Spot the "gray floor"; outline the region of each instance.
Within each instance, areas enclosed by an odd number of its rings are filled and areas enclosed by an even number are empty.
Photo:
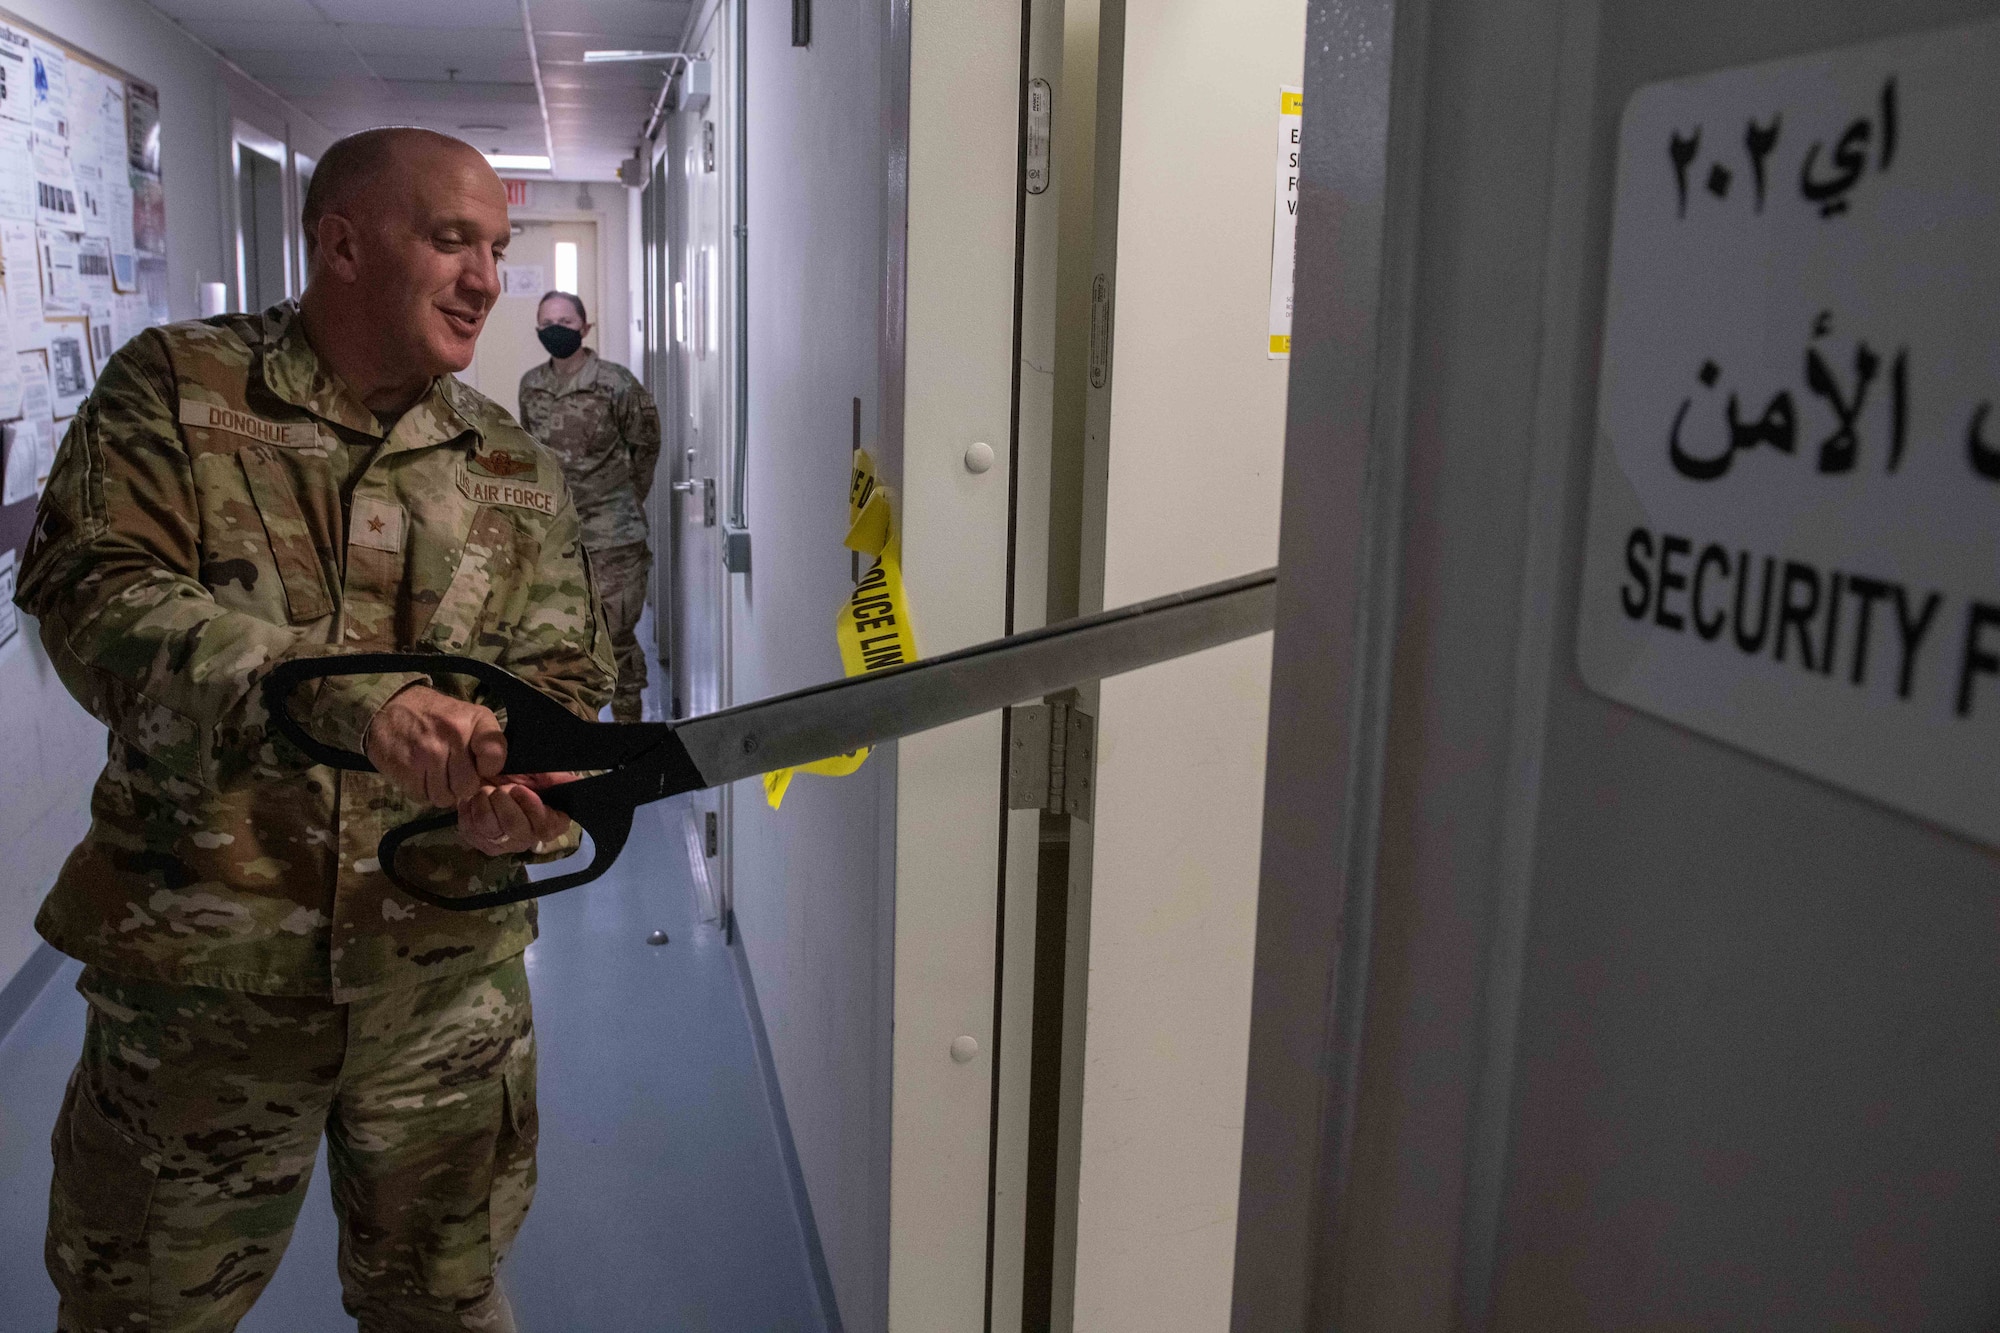
[[[717,927],[700,923],[676,800],[643,809],[617,867],[605,880],[544,902],[541,938],[529,954],[540,1054],[541,1151],[539,1196],[503,1275],[524,1333],[804,1333],[825,1327],[736,964]],[[53,1329],[55,1298],[42,1265],[50,1128],[79,1045],[85,1005],[73,988],[79,966],[65,966],[0,1046],[0,1333]],[[334,1268],[334,1227],[321,1159],[292,1247],[264,1298],[240,1327],[246,1333],[351,1333],[355,1325],[340,1312]],[[650,947],[645,936],[656,927],[669,931],[671,944]]]

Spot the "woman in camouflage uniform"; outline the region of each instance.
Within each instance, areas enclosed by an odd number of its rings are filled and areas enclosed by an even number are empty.
[[[631,373],[581,345],[590,327],[582,300],[573,294],[550,291],[541,300],[537,314],[538,336],[552,358],[524,374],[519,389],[519,420],[529,433],[558,455],[582,523],[583,540],[602,601],[617,660],[618,679],[612,705],[615,721],[641,721],[641,695],[647,681],[646,659],[635,633],[646,600],[651,557],[645,508],[662,442],[655,401]]]

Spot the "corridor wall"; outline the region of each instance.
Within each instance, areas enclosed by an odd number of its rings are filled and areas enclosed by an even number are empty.
[[[167,199],[170,312],[178,320],[197,315],[199,283],[225,277],[225,257],[232,252],[230,150],[231,122],[242,119],[315,155],[332,139],[325,130],[235,70],[141,0],[8,0],[14,15],[158,88],[162,115],[162,171]],[[105,731],[68,696],[42,649],[34,625],[24,617],[20,633],[0,651],[0,748],[8,757],[0,769],[0,989],[37,953],[32,920],[42,897],[88,822],[88,790],[102,762]]]
[[[822,6],[807,47],[794,47],[788,10],[754,3],[749,10],[748,520],[754,543],[752,571],[731,576],[730,690],[740,703],[840,676],[834,619],[854,585],[845,534],[855,399],[861,400],[862,443],[872,446],[878,436],[885,160],[882,95],[886,5]],[[730,806],[734,910],[842,1323],[853,1330],[882,1328],[886,1317],[890,879],[892,868],[882,821],[893,812],[894,746],[881,747],[853,777],[796,777],[779,811],[771,809],[758,782],[740,784]]]

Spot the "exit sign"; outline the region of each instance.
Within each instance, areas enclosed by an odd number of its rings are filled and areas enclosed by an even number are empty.
[[[509,207],[525,207],[529,201],[529,181],[517,179],[508,179],[503,182],[506,193],[506,201]]]

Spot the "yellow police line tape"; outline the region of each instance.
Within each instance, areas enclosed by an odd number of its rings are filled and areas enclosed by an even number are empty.
[[[864,450],[855,451],[850,488],[850,528],[843,544],[852,550],[875,558],[875,562],[842,606],[837,619],[836,636],[845,675],[851,677],[916,661],[918,654],[900,564],[900,536],[895,532],[890,491],[878,483],[872,457]],[[801,772],[834,777],[849,776],[861,767],[870,752],[866,747],[852,753],[765,774],[763,780],[767,801],[773,809],[779,809],[794,775]]]

